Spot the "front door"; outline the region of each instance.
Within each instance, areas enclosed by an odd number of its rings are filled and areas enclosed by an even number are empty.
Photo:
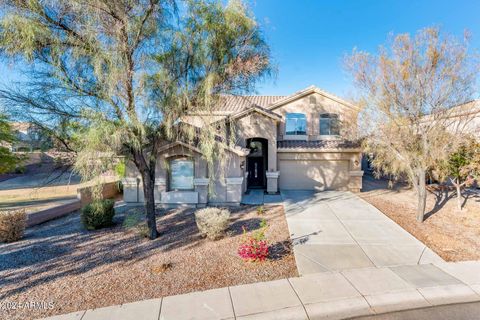
[[[264,178],[265,174],[264,165],[264,161],[263,157],[250,157],[252,158],[248,158],[248,187],[251,188],[263,188],[264,186]]]
[[[260,138],[253,138],[248,140],[247,141],[247,145],[250,150],[250,152],[247,158],[247,173],[248,171],[247,186],[249,188],[265,188],[266,184],[266,180],[265,173],[267,169],[267,164],[268,144],[266,139]]]

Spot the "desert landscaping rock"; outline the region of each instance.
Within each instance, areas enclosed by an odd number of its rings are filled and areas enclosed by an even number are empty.
[[[135,229],[127,230],[122,226],[125,213],[120,207],[113,227],[90,232],[82,229],[78,214],[73,214],[27,229],[25,240],[0,246],[0,301],[54,301],[54,309],[14,310],[0,310],[0,319],[26,320],[73,312],[79,310],[96,309],[112,305],[120,305],[136,301],[248,283],[286,278],[298,275],[294,257],[290,250],[290,239],[282,206],[269,206],[261,217],[257,215],[256,207],[242,206],[232,210],[231,224],[226,237],[214,242],[200,237],[191,209],[159,210],[157,219],[160,237],[152,242],[140,237]],[[246,225],[249,235],[259,227],[261,219],[265,219],[269,225],[266,236],[272,247],[272,259],[259,263],[247,263],[238,257],[237,248],[243,237],[242,227]],[[129,214],[142,208],[125,208]]]

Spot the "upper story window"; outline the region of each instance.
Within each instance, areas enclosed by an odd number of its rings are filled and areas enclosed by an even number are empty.
[[[339,135],[340,133],[339,119],[337,114],[321,114],[320,117],[320,135]]]
[[[306,126],[307,126],[306,122],[306,118],[305,114],[299,113],[287,113],[286,116],[286,127],[285,134],[288,135],[306,135]]]
[[[170,169],[169,190],[194,190],[194,164],[193,160],[186,158],[178,158],[170,161]]]

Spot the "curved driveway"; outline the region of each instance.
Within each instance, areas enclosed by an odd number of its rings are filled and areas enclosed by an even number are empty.
[[[337,191],[327,191],[316,193],[309,191],[281,191],[291,237],[293,241],[295,257],[300,274],[316,273],[325,271],[342,270],[375,266],[379,267],[435,263],[444,261],[430,249],[387,217],[380,211],[351,192]]]

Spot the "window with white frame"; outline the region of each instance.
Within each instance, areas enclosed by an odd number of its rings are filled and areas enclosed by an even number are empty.
[[[178,158],[170,161],[169,176],[169,190],[194,190],[194,163],[192,159],[186,158]]]
[[[286,125],[285,134],[288,135],[306,135],[306,126],[307,128],[306,118],[305,114],[299,113],[287,113],[286,116]]]
[[[321,114],[320,117],[320,135],[339,135],[340,133],[340,129],[339,118],[337,114]]]

